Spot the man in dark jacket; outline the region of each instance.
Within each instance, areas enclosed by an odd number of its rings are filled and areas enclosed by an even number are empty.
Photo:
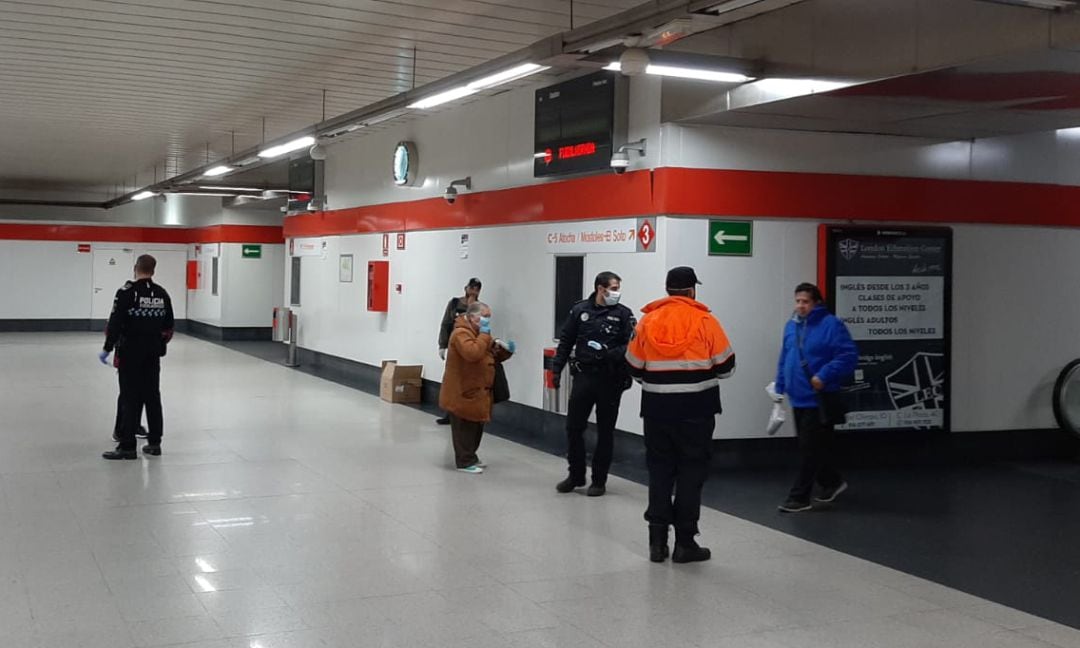
[[[631,340],[636,322],[631,310],[620,304],[621,277],[612,272],[601,272],[594,281],[595,290],[589,298],[574,305],[562,328],[558,349],[552,365],[555,387],[559,387],[562,370],[570,361],[574,378],[566,422],[568,449],[569,476],[555,487],[559,493],[568,493],[585,484],[586,456],[584,435],[592,409],[596,407],[597,441],[592,464],[592,482],[587,492],[589,496],[602,496],[606,491],[606,482],[613,454],[613,442],[622,393],[632,384],[624,360],[627,345]]]
[[[103,458],[113,460],[137,458],[135,435],[145,406],[148,422],[148,443],[143,449],[145,454],[157,456],[161,453],[160,445],[163,431],[163,421],[160,392],[160,358],[165,355],[167,343],[173,335],[174,317],[170,297],[164,288],[153,283],[152,278],[156,268],[156,261],[151,255],[142,255],[136,260],[134,284],[118,292],[108,324],[105,343],[98,359],[107,364],[109,354],[120,347],[119,374],[123,420],[118,447],[114,450],[103,453]]]
[[[119,442],[123,423],[123,413],[122,415],[123,402],[122,397],[118,396],[116,414],[112,436],[113,441]],[[121,292],[131,288],[134,282],[131,280],[127,280],[121,289],[117,291],[114,297],[114,304],[120,296]],[[135,435],[140,438],[145,438],[147,434],[146,428],[140,424],[139,429]],[[119,353],[114,353],[113,360],[113,366],[118,369]]]
[[[858,351],[845,325],[824,306],[821,292],[815,284],[803,283],[795,288],[795,313],[785,326],[774,391],[779,395],[786,395],[793,409],[799,445],[803,456],[801,469],[787,499],[778,509],[783,512],[799,512],[811,509],[811,493],[816,482],[822,489],[816,501],[831,502],[848,486],[834,465],[833,448],[835,440],[834,424],[840,423],[831,405],[843,383],[853,376],[858,362]]]
[[[464,296],[451,298],[446,307],[440,325],[438,345],[440,358],[445,362],[450,338],[458,318],[465,314],[470,305],[478,302],[482,286],[482,282],[478,278],[474,277],[469,279],[464,289]],[[445,415],[435,421],[441,425],[450,425],[449,415]]]

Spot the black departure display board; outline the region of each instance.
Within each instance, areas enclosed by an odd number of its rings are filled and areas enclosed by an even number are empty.
[[[952,230],[945,228],[824,227],[822,232],[826,249],[827,299],[830,309],[845,323],[858,347],[859,360],[855,381],[848,394],[850,409],[846,423],[838,429],[949,430],[949,416]]]
[[[603,71],[537,90],[535,96],[534,177],[550,176],[579,173],[609,168],[613,149],[616,78],[614,73]]]

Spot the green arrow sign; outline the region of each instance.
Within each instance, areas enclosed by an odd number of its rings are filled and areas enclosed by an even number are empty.
[[[708,248],[710,256],[752,256],[753,242],[753,234],[752,221],[729,221],[709,220],[709,229]]]
[[[242,246],[242,258],[254,258],[256,259],[261,258],[262,245],[246,244]]]

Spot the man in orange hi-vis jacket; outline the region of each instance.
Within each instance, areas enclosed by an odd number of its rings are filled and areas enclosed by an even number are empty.
[[[642,385],[641,415],[643,419],[649,482],[649,505],[644,517],[649,524],[650,560],[661,563],[669,556],[668,527],[674,526],[676,539],[672,560],[678,563],[706,561],[712,552],[696,543],[700,511],[701,491],[709,471],[715,416],[721,413],[719,379],[731,377],[735,368],[735,356],[725,332],[708,307],[696,300],[696,286],[700,284],[692,267],[676,267],[668,272],[666,282],[668,297],[647,305],[626,354],[631,373]]]

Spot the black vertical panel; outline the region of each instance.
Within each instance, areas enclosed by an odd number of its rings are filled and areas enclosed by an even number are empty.
[[[219,293],[219,257],[213,257],[212,260],[212,295],[217,296]]]
[[[558,338],[563,324],[573,305],[583,299],[584,267],[584,256],[556,256],[555,261],[555,296],[554,329],[553,340]]]
[[[295,306],[300,306],[301,266],[301,257],[292,257],[290,295],[290,305]]]

